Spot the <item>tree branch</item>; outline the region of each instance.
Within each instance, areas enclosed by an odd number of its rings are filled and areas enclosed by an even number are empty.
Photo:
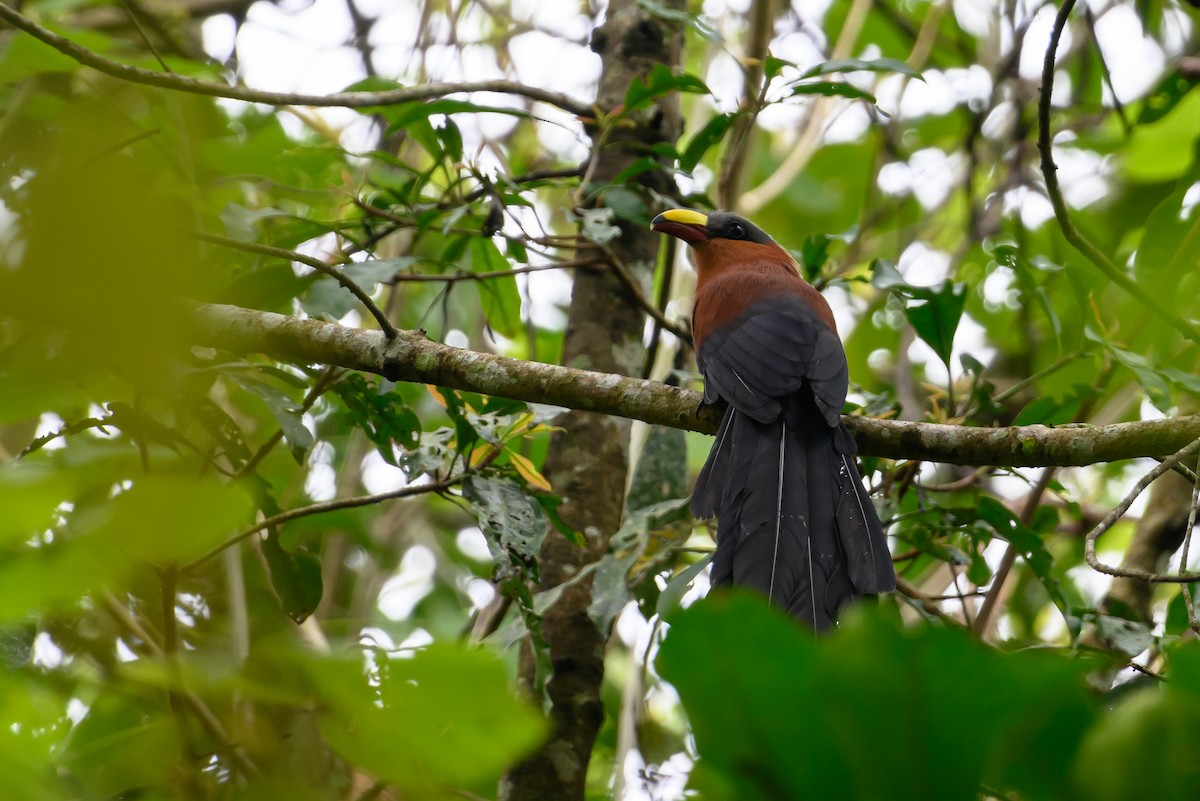
[[[427,384],[641,420],[653,424],[712,434],[718,429],[720,409],[701,406],[702,394],[653,381],[539,363],[445,346],[414,332],[402,331],[389,343],[382,333],[225,305],[198,305],[190,317],[194,342],[238,353],[261,353],[283,361],[332,365],[381,375],[393,380]],[[1038,466],[1075,466],[1142,457],[1161,458],[1200,437],[1200,414],[1170,419],[1092,426],[982,428],[848,416],[844,418],[865,455],[971,465]]]
[[[1140,479],[1118,506],[1111,511],[1101,522],[1086,535],[1084,556],[1088,565],[1099,572],[1118,577],[1138,579],[1154,583],[1189,583],[1200,581],[1200,573],[1158,574],[1139,569],[1113,567],[1100,562],[1096,554],[1096,540],[1115,524],[1141,493],[1157,478],[1200,449],[1199,437],[1165,459]]]
[[[388,339],[394,338],[398,332],[384,313],[374,302],[369,295],[341,270],[317,258],[292,250],[238,240],[218,235],[196,232],[195,236],[202,241],[247,252],[301,263],[331,278],[357,298],[375,319]]]
[[[577,116],[594,117],[597,112],[593,107],[562,94],[548,91],[509,80],[491,80],[455,83],[429,83],[392,90],[373,92],[345,92],[317,95],[271,92],[157,72],[127,65],[108,59],[44,28],[0,1],[0,19],[23,31],[79,63],[109,75],[129,82],[203,95],[278,106],[284,105],[357,108],[392,105],[443,97],[454,94],[477,92],[492,92],[517,95],[552,105]]]
[[[1057,166],[1053,161],[1050,113],[1054,80],[1056,51],[1075,0],[1063,0],[1056,17],[1043,65],[1042,86],[1038,106],[1038,148],[1040,156],[1040,166],[1056,218],[1065,238],[1108,278],[1145,306],[1159,315],[1191,342],[1200,344],[1200,329],[1157,302],[1126,275],[1098,248],[1075,227],[1070,217],[1057,177]]]

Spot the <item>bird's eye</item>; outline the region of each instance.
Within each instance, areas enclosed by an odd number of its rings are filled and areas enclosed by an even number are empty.
[[[730,238],[740,239],[745,237],[746,233],[745,225],[744,227],[740,222],[732,221],[726,225],[726,230]]]

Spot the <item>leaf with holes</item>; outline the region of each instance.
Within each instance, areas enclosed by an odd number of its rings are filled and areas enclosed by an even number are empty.
[[[538,552],[547,532],[547,524],[540,505],[515,481],[510,478],[473,475],[463,481],[464,493],[478,519],[480,528],[485,535],[495,565],[497,578],[501,580],[526,570],[535,576]]]

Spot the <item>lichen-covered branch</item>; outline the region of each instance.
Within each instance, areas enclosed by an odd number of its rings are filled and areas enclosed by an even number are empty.
[[[396,380],[429,384],[640,420],[644,422],[712,434],[719,424],[719,411],[700,407],[701,394],[647,380],[526,361],[446,346],[413,332],[402,331],[390,342],[380,333],[225,305],[199,306],[191,316],[194,342],[239,353],[261,353],[283,361],[332,365],[378,374]],[[856,417],[845,417],[864,455],[925,460],[965,465],[1074,466],[1144,457],[1164,457],[1200,437],[1200,414],[1171,419],[1093,426],[980,428]]]

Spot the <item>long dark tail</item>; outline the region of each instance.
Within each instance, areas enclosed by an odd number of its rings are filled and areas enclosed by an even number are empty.
[[[895,590],[895,576],[882,525],[868,497],[854,460],[855,446],[846,426],[829,427],[810,400],[797,397],[788,402],[780,419],[765,425],[731,408],[726,412],[711,453],[693,492],[692,511],[697,517],[720,517],[712,575],[713,586],[734,585],[754,587],[803,622],[821,631],[833,625],[841,608],[856,597]]]

